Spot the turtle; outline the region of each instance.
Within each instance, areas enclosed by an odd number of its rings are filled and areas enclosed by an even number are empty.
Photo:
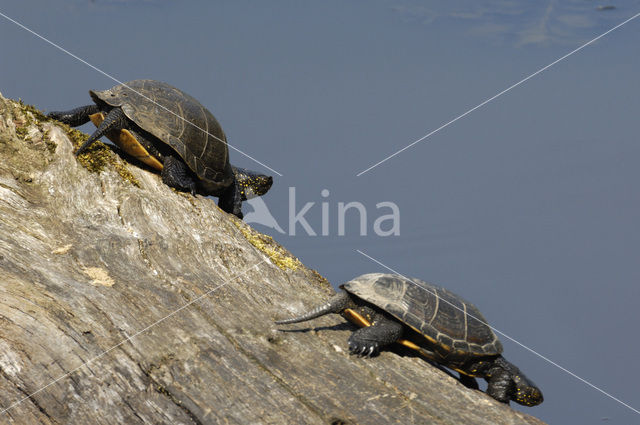
[[[140,79],[117,85],[107,90],[100,91],[90,90],[89,94],[95,103],[66,111],[52,111],[47,116],[76,128],[90,121],[98,128],[75,152],[76,156],[83,152],[94,142],[105,135],[124,151],[153,169],[160,171],[164,183],[179,190],[216,196],[221,209],[242,218],[241,201],[265,194],[272,185],[272,177],[230,165],[227,141],[224,131],[212,113],[193,97],[164,82]]]
[[[280,325],[302,322],[335,312],[360,327],[352,333],[348,340],[349,350],[352,354],[369,357],[378,354],[380,350],[394,343],[398,343],[417,352],[428,360],[458,372],[462,383],[473,389],[479,389],[476,377],[484,378],[488,383],[486,393],[498,401],[508,404],[511,400],[526,406],[534,406],[544,402],[541,390],[516,367],[502,356],[503,346],[477,307],[447,289],[420,280],[392,274],[370,273],[355,278],[340,286],[340,291],[326,302],[297,317],[276,321]]]

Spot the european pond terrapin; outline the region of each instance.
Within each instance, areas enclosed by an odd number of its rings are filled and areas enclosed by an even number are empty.
[[[241,203],[249,198],[265,194],[272,185],[272,177],[236,167],[230,165],[226,136],[216,118],[194,98],[174,87],[162,82],[151,80],[134,80],[103,91],[88,91],[95,104],[80,107],[67,111],[53,111],[47,115],[74,127],[93,121],[97,129],[77,151],[76,155],[80,154],[94,142],[104,135],[127,153],[154,169],[160,171],[164,183],[179,190],[219,197],[220,209],[242,218]]]
[[[426,358],[460,373],[461,381],[469,387],[479,389],[475,377],[482,377],[488,382],[487,393],[496,400],[507,403],[511,400],[526,406],[534,406],[543,402],[543,396],[539,388],[515,366],[502,357],[502,344],[477,308],[457,295],[441,287],[416,279],[410,279],[390,274],[364,274],[340,286],[342,290],[327,302],[298,317],[275,322],[278,324],[288,324],[302,322],[331,313],[338,313],[361,328],[352,333],[348,341],[350,353],[368,356],[374,355],[381,349],[394,343],[398,343],[417,351]]]

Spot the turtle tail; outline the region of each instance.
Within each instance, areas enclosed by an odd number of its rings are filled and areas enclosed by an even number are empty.
[[[117,129],[122,129],[126,124],[126,116],[120,107],[116,107],[111,109],[105,118],[95,131],[81,146],[75,153],[76,157],[84,151],[93,143],[110,131]]]
[[[275,323],[279,325],[284,324],[289,324],[302,322],[316,318],[331,313],[338,313],[344,310],[348,306],[350,299],[348,294],[345,291],[341,291],[334,296],[326,303],[313,309],[302,315],[294,318],[277,321]]]
[[[231,166],[237,183],[241,193],[241,200],[245,201],[252,198],[266,194],[272,185],[274,179],[270,176],[264,175],[247,169]]]

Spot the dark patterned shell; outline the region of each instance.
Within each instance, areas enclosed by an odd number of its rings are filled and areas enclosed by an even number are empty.
[[[438,352],[455,353],[466,356],[502,354],[502,345],[490,327],[486,325],[487,321],[476,307],[459,296],[441,287],[416,279],[409,280],[397,275],[387,274],[366,274],[345,283],[342,287],[350,293],[382,309],[440,346]]]
[[[164,83],[152,80],[136,80],[102,91],[90,91],[91,96],[98,105],[102,102],[114,107],[119,106],[130,120],[143,129],[171,147],[201,179],[217,182],[232,182],[232,172],[229,161],[226,137],[220,125],[214,116],[194,98],[176,88]]]

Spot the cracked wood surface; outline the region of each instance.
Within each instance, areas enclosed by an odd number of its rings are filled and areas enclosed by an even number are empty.
[[[39,123],[14,102],[0,98],[0,411],[0,423],[31,424],[228,424],[427,424],[539,424],[543,422],[498,403],[481,392],[467,389],[452,378],[418,358],[386,352],[373,359],[352,358],[346,352],[346,338],[353,327],[334,315],[282,332],[272,320],[290,316],[325,299],[333,289],[316,273],[302,266],[282,269],[270,256],[249,242],[257,233],[216,207],[214,200],[177,193],[162,184],[158,176],[134,166],[127,166],[140,183],[140,189],[125,181],[113,169],[91,174],[76,161],[64,130],[51,122]]]

